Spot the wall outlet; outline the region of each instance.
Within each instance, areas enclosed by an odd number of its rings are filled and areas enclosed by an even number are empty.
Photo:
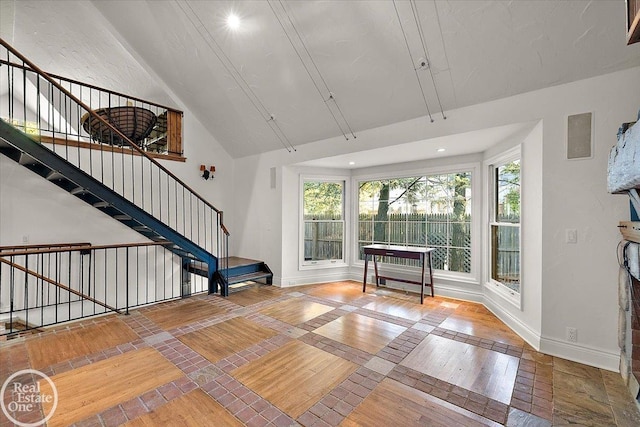
[[[22,243],[26,243],[25,244],[29,242],[29,235],[25,234],[26,235],[22,235]]]
[[[567,341],[572,342],[577,342],[577,328],[571,327],[567,327],[566,330],[566,337]]]
[[[566,229],[566,243],[572,244],[576,244],[578,238],[576,229]]]

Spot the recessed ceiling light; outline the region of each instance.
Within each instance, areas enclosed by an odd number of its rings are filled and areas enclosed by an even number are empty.
[[[236,15],[232,13],[227,16],[226,22],[228,27],[232,30],[237,30],[240,26],[240,18]]]
[[[355,162],[354,161],[350,161],[349,164],[350,165],[355,165]]]
[[[439,152],[443,152],[447,150],[444,148],[439,148],[435,151]]]

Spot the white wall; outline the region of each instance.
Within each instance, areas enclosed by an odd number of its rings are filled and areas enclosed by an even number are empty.
[[[303,161],[515,123],[540,122],[523,145],[523,178],[527,193],[523,195],[523,203],[537,207],[538,212],[524,212],[528,222],[523,228],[523,279],[526,283],[521,310],[515,310],[491,296],[488,305],[542,351],[614,370],[618,367],[616,286],[617,266],[615,250],[619,238],[617,221],[629,218],[627,197],[606,193],[606,165],[609,148],[614,145],[617,128],[621,123],[635,120],[639,100],[630,95],[640,93],[640,67],[451,111],[446,120],[427,125],[423,118],[360,132],[356,141],[349,142],[336,138],[299,146],[297,152],[288,153],[283,150],[236,160],[236,193],[249,196],[235,200],[238,230],[234,237],[239,254],[267,260],[279,278],[300,277],[296,262],[289,260],[289,256],[297,256],[298,234],[298,200],[296,172],[290,166]],[[594,112],[594,155],[589,160],[566,160],[566,116],[583,112]],[[578,327],[578,342],[574,344],[565,341],[566,326]],[[566,228],[578,229],[578,244],[565,244]],[[280,178],[274,191],[269,188],[269,168],[276,168]],[[313,278],[304,277],[307,284]]]
[[[519,307],[495,289],[497,288],[489,283],[489,273],[490,254],[488,250],[490,237],[488,228],[483,226],[483,267],[484,299],[485,305],[535,348],[540,348],[542,325],[542,251],[543,229],[542,225],[543,209],[543,197],[542,193],[543,171],[542,157],[543,143],[543,124],[541,120],[528,135],[520,141],[510,141],[493,147],[485,152],[484,173],[486,184],[483,189],[484,208],[483,217],[483,224],[489,224],[489,194],[488,183],[490,179],[488,167],[491,159],[509,151],[516,144],[520,145],[521,165],[521,204],[522,208],[521,217],[521,289]]]

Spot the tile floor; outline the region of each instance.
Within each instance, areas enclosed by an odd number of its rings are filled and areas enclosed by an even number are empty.
[[[117,372],[119,367],[108,365],[122,355],[160,358],[180,370],[179,378],[137,390],[135,397],[119,400],[103,382],[100,399],[63,402],[66,414],[55,413],[47,425],[106,426],[129,425],[153,425],[161,420],[168,425],[207,425],[214,416],[218,425],[282,426],[389,425],[476,425],[545,426],[549,425],[640,426],[640,414],[618,374],[537,353],[481,305],[438,297],[428,298],[420,305],[418,296],[381,289],[368,289],[365,295],[356,281],[293,288],[260,287],[233,294],[228,299],[204,295],[134,310],[129,316],[113,315],[59,326],[35,336],[0,343],[0,381],[22,369],[34,368],[34,362],[51,364],[37,368],[64,386],[77,374],[79,379],[93,376],[97,388],[100,383],[97,372]],[[86,338],[91,329],[101,330],[110,322],[123,322],[133,333],[126,343],[88,346],[80,356],[76,345],[67,360],[60,350],[46,363],[44,358],[54,339],[70,343],[74,336]],[[213,399],[210,410],[224,411],[215,415],[206,408],[182,415],[175,408],[190,398],[195,403]],[[24,423],[39,421],[50,407],[13,415]],[[79,385],[70,385],[71,390],[60,390],[60,396],[71,396]],[[13,425],[0,412],[0,426]],[[178,319],[169,313],[182,313]]]

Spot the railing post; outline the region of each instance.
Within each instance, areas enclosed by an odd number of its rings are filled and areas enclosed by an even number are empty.
[[[191,258],[181,257],[181,297],[183,298],[187,297],[191,295],[191,275],[189,270],[189,266],[191,262]]]
[[[126,247],[126,310],[125,315],[129,315],[129,247]],[[117,248],[116,250],[116,258],[117,256]],[[116,272],[116,278],[117,276],[117,270]]]

